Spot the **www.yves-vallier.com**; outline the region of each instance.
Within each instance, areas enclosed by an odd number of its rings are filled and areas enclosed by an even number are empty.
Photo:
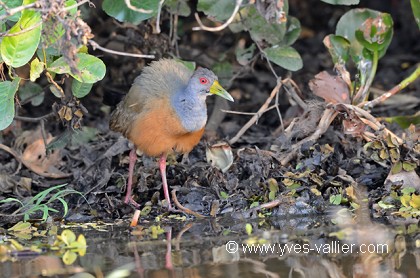
[[[307,254],[311,253],[326,254],[363,254],[376,253],[381,254],[388,253],[390,249],[389,250],[388,244],[382,244],[378,243],[374,244],[355,244],[343,243],[337,240],[326,243],[311,244],[307,243],[292,243],[280,244],[276,243],[270,244],[247,244],[241,243],[239,244],[235,241],[230,241],[226,243],[226,251],[229,253],[233,253],[242,252],[242,253],[267,255],[272,254],[277,254],[281,256],[289,254]]]

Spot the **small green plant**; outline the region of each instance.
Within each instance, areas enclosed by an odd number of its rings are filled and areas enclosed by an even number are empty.
[[[25,221],[29,220],[31,215],[39,211],[43,212],[42,213],[42,221],[46,221],[49,216],[51,212],[58,213],[59,211],[51,207],[57,200],[62,204],[63,208],[63,217],[67,216],[68,210],[68,203],[64,199],[64,197],[70,194],[78,194],[84,197],[81,193],[75,190],[71,189],[60,189],[68,184],[62,184],[47,189],[39,193],[30,199],[25,203],[15,198],[8,198],[0,201],[0,203],[4,203],[17,202],[22,206],[10,215],[23,215]],[[52,195],[53,191],[58,191]]]
[[[5,70],[0,82],[0,130],[7,128],[12,122],[15,115],[15,99],[31,99],[32,105],[37,106],[43,102],[44,90],[36,81],[42,76],[48,81],[51,92],[60,99],[81,98],[89,93],[94,83],[102,79],[105,74],[105,65],[101,60],[87,53],[87,43],[93,36],[90,32],[90,27],[81,19],[79,6],[87,1],[78,2],[74,0],[61,0],[55,1],[15,0],[4,3],[0,0],[0,59],[1,71]],[[58,74],[71,76],[71,92],[65,92],[62,88],[63,82],[57,79]],[[72,115],[59,114],[63,121],[70,122],[73,117],[82,117],[81,111]],[[73,127],[77,128],[76,121],[73,121]],[[25,80],[25,75],[29,75],[29,80]],[[6,80],[5,73],[9,73]]]

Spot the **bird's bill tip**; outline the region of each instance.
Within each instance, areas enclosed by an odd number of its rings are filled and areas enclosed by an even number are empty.
[[[210,94],[212,94],[217,95],[230,101],[234,102],[234,100],[232,96],[222,87],[218,81],[219,80],[215,80],[210,88]]]

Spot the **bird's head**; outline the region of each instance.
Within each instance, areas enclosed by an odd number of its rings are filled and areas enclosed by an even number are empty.
[[[192,86],[193,90],[198,93],[205,97],[209,95],[217,95],[226,99],[233,102],[234,100],[230,94],[219,84],[217,76],[211,71],[205,68],[198,67],[194,73],[191,78],[189,86]]]

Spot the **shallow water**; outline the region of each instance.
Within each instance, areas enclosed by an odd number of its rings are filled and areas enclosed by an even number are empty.
[[[199,221],[173,224],[160,222],[157,230],[151,231],[150,225],[140,225],[135,228],[128,228],[128,224],[102,227],[103,231],[74,228],[75,234],[84,233],[88,246],[85,256],[78,256],[75,262],[69,265],[63,263],[62,253],[49,251],[39,254],[30,252],[9,254],[8,260],[0,263],[1,277],[37,277],[41,275],[59,277],[292,277],[420,277],[420,248],[415,245],[419,243],[419,233],[412,226],[408,231],[406,226],[393,227],[370,222],[368,226],[345,222],[334,226],[329,218],[315,217],[304,217],[287,219],[261,219],[250,221],[227,219],[211,219]],[[247,222],[250,236],[246,231]],[[155,233],[157,238],[153,239]]]

